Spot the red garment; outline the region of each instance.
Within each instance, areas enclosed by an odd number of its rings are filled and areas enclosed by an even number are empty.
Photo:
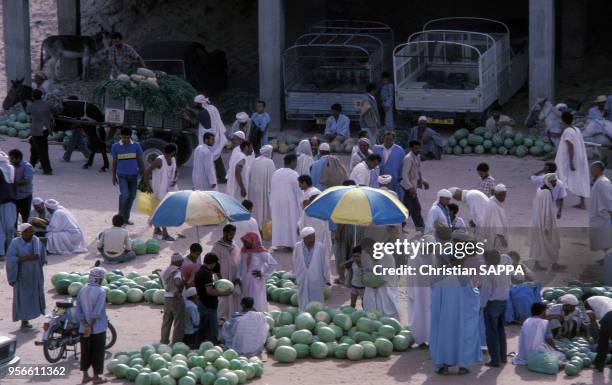
[[[269,252],[262,244],[259,236],[254,232],[249,232],[242,236],[241,241],[247,241],[251,244],[251,248],[247,249],[247,248],[243,246],[241,251],[244,253],[248,253]]]

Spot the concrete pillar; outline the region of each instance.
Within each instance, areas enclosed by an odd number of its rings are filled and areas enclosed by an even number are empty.
[[[575,74],[581,72],[584,64],[586,45],[587,11],[587,0],[562,0],[561,5],[561,21],[560,25],[562,25],[560,46],[561,54],[561,70],[567,74]]]
[[[538,98],[545,97],[554,100],[555,70],[555,13],[554,0],[529,0],[529,102],[531,107]]]
[[[58,30],[58,35],[80,35],[80,0],[57,0],[57,8]],[[62,58],[60,64],[60,72],[59,77],[63,79],[67,78],[72,79],[79,77],[80,59],[72,59]]]
[[[3,0],[3,8],[2,8],[5,57],[5,67],[7,83],[7,87],[10,87],[10,80],[24,79],[26,84],[30,84],[31,78],[30,28],[29,9],[29,0]]]
[[[271,117],[272,122],[270,128],[270,132],[279,132],[284,119],[282,77],[282,54],[284,47],[285,33],[283,0],[258,0],[258,39],[259,61],[259,92],[260,98],[266,102],[267,110]]]

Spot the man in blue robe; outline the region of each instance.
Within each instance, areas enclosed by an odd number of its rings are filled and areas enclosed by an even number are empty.
[[[5,256],[9,244],[14,237],[14,228],[17,221],[16,197],[15,176],[15,170],[13,165],[11,165],[8,155],[0,150],[0,259]]]
[[[381,76],[382,84],[380,90],[380,95],[381,103],[383,111],[384,119],[384,127],[387,129],[394,129],[393,105],[394,99],[394,85],[391,79],[390,73],[385,71]]]
[[[427,116],[420,116],[418,119],[417,125],[410,130],[409,140],[417,140],[421,142],[421,159],[433,159],[440,160],[442,154],[444,142],[439,133],[427,126]]]
[[[311,167],[310,175],[312,180],[313,186],[322,191],[326,189],[326,186],[320,183],[320,179],[322,171],[327,161],[327,157],[330,153],[330,148],[328,143],[322,143],[319,147],[319,153],[320,157],[315,161]]]
[[[11,242],[7,253],[8,257],[6,266],[8,283],[13,289],[13,322],[21,321],[21,328],[33,328],[29,321],[45,314],[44,276],[43,271],[43,265],[47,263],[45,249],[39,239],[35,236],[33,227],[28,223],[23,223],[19,227],[22,236],[14,238]]]
[[[473,285],[469,277],[456,275],[444,277],[432,286],[431,301],[430,335],[429,334],[430,351],[436,372],[440,374],[448,374],[450,366],[459,366],[459,374],[469,374],[467,367],[482,360],[482,354],[480,346],[479,318],[480,304],[479,292]],[[461,261],[451,257],[454,266],[461,266]]]
[[[404,191],[400,184],[402,177],[403,160],[405,155],[405,151],[399,145],[395,144],[395,131],[386,131],[383,138],[383,144],[374,146],[373,152],[381,156],[382,160],[379,166],[379,175],[389,175],[392,177],[392,181],[388,188],[396,192],[400,200],[402,200],[404,195]]]
[[[360,110],[360,116],[359,121],[361,130],[368,131],[369,140],[377,144],[378,129],[379,130],[381,126],[380,115],[378,107],[378,102],[376,98],[376,85],[370,82],[366,87],[366,92],[359,102]]]

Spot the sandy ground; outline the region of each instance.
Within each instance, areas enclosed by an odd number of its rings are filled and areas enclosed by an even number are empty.
[[[602,375],[585,369],[578,378],[566,378],[562,373],[555,377],[540,375],[509,365],[501,369],[489,369],[475,365],[470,375],[442,377],[435,374],[427,351],[414,349],[402,354],[394,354],[390,359],[378,359],[354,363],[343,360],[302,360],[291,366],[275,363],[272,358],[265,363],[264,377],[252,384],[348,384],[352,383],[367,384],[411,383],[418,384],[511,384],[532,382],[541,383],[555,381],[562,384],[603,383],[610,380],[609,369]],[[61,162],[62,149],[53,145],[50,152],[55,174],[51,176],[35,175],[35,195],[45,198],[54,197],[71,210],[84,229],[89,250],[87,254],[64,256],[51,256],[45,270],[47,282],[53,273],[61,271],[87,271],[96,260],[94,239],[99,232],[110,225],[110,219],[116,210],[118,190],[111,185],[110,174],[99,174],[96,170],[99,163],[89,170],[81,170],[82,155],[76,152],[71,163]],[[420,195],[424,207],[429,207],[437,189],[454,185],[470,187],[478,183],[474,168],[483,158],[491,164],[493,176],[507,184],[510,190],[507,211],[511,223],[525,226],[529,224],[534,187],[524,182],[528,172],[540,168],[541,161],[529,158],[520,159],[514,158],[467,156],[447,156],[441,161],[423,163],[425,177],[431,182],[431,189]],[[119,334],[117,344],[107,354],[108,358],[114,352],[139,349],[143,345],[158,340],[162,315],[161,308],[142,304],[117,307],[108,306],[107,311]],[[0,331],[18,337],[18,354],[24,364],[45,363],[41,348],[32,343],[41,338],[42,317],[33,321],[35,329],[25,332],[19,331],[17,323],[11,322],[11,290],[3,276],[0,280],[0,292],[5,300],[0,307]],[[184,252],[196,238],[194,228],[182,227],[171,231],[181,233],[187,237],[172,243],[162,243],[161,255],[141,257],[121,267],[124,271],[147,272],[167,266],[172,251]],[[1,380],[7,384],[29,383],[74,384],[79,382],[80,375],[77,362],[71,357],[65,362],[71,370],[69,378],[59,379]],[[143,214],[134,214],[135,225],[129,227],[132,238],[148,239],[152,233]],[[561,222],[565,226],[584,226],[587,220],[585,212],[568,207]],[[200,228],[205,252],[212,248],[212,241],[219,236],[219,228]],[[348,302],[348,293],[345,288],[334,285],[329,303],[334,306]],[[0,137],[0,148],[6,150],[16,147],[29,154],[28,145],[13,138],[4,141]],[[508,352],[516,351],[518,342],[518,326],[508,327]],[[179,186],[191,188],[191,168],[187,166],[180,168],[181,176]],[[45,289],[48,312],[59,298],[47,283]],[[278,252],[274,254],[283,269],[291,269],[290,254]],[[594,256],[587,259],[581,257],[580,266],[593,266]],[[402,319],[406,321],[406,302],[402,299]],[[513,246],[520,247],[524,240],[513,240]],[[0,271],[4,272],[4,263],[0,261]]]

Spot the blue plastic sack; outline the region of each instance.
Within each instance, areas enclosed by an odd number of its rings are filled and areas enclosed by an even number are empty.
[[[506,322],[511,322],[516,321],[521,323],[531,316],[531,306],[534,302],[538,302],[542,300],[540,293],[541,287],[538,283],[532,282],[528,282],[513,286],[510,290],[510,297],[508,302],[509,308],[511,305],[511,310],[506,310]],[[509,312],[513,319],[509,320]]]
[[[552,375],[556,375],[559,371],[560,364],[558,356],[552,353],[537,351],[530,351],[527,356],[528,365],[527,363],[528,370],[539,373]]]

